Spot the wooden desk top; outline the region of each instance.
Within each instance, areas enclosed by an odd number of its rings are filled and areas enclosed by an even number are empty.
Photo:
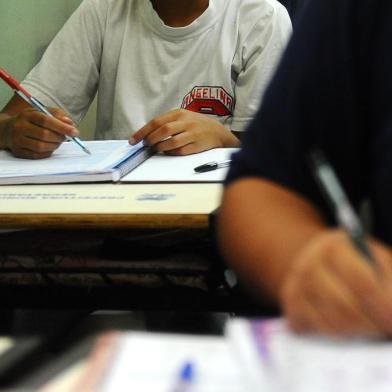
[[[88,184],[0,186],[0,229],[27,228],[202,228],[207,228],[209,223],[209,214],[219,207],[222,191],[222,184],[215,183],[211,184],[201,183],[197,184]]]

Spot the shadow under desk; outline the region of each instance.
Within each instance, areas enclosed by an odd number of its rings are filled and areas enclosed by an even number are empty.
[[[236,305],[233,301],[224,279],[223,267],[217,255],[209,229],[179,229],[155,230],[151,229],[105,230],[82,230],[44,229],[42,230],[25,230],[2,233],[0,237],[0,284],[1,306],[5,308],[82,308],[148,310],[235,311]]]

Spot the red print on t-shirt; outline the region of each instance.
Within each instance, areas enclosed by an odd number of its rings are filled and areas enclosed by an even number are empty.
[[[233,115],[234,99],[223,87],[201,86],[196,86],[184,97],[181,108],[200,113],[221,116]]]

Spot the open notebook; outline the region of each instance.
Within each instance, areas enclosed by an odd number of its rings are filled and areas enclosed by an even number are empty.
[[[140,143],[134,146],[129,145],[127,140],[106,140],[104,141],[89,141],[84,143],[92,154],[87,156],[76,143],[65,142],[48,158],[37,160],[28,160],[13,157],[8,151],[0,151],[0,184],[36,184],[82,182],[115,182],[138,166],[152,155],[152,150],[144,146]]]
[[[25,184],[39,184],[85,182],[134,182],[138,183],[155,182],[187,183],[210,182],[224,182],[229,166],[202,173],[195,172],[195,167],[211,162],[229,161],[233,153],[237,152],[239,148],[217,148],[195,154],[184,156],[171,156],[163,154],[153,154],[152,148],[145,147],[140,143],[131,147],[126,140],[106,140],[104,141],[90,141],[84,142],[92,154],[87,156],[75,143],[64,143],[49,158],[38,160],[28,160],[13,157],[8,151],[0,151],[0,185]]]

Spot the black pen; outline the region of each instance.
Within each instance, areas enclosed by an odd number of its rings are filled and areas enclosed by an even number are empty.
[[[225,161],[218,162],[214,161],[203,164],[194,168],[194,171],[198,173],[201,173],[210,171],[225,167],[229,166],[231,162],[231,160],[223,160]]]
[[[366,259],[370,263],[375,262],[365,241],[365,234],[366,234],[361,221],[355,212],[348,199],[332,167],[328,162],[325,156],[319,149],[311,153],[310,158],[315,177],[320,186],[320,187],[326,198],[333,208],[337,220],[340,226],[346,231],[355,247]]]

